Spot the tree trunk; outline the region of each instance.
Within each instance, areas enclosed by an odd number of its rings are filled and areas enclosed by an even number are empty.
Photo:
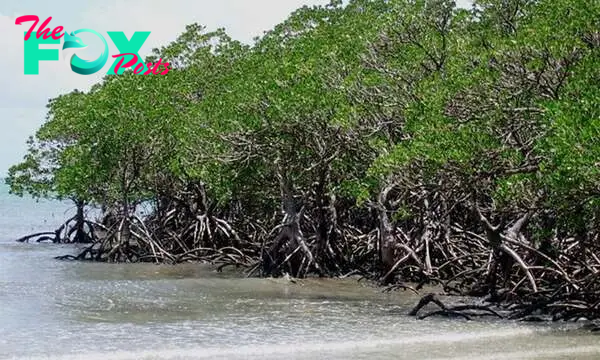
[[[82,200],[77,200],[76,203],[77,212],[76,213],[75,222],[76,234],[74,239],[74,243],[90,243],[90,237],[86,234],[85,229],[85,216],[84,212],[85,204]]]
[[[389,193],[393,189],[395,185],[387,186],[380,194],[376,206],[378,212],[380,237],[379,242],[379,247],[380,259],[382,266],[383,274],[390,274],[381,281],[385,284],[389,284],[393,280],[391,277],[390,270],[394,267],[395,263],[396,240],[393,227],[389,219],[387,212],[386,204]]]

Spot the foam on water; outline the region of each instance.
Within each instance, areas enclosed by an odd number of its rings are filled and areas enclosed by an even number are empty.
[[[582,356],[593,356],[588,359],[596,359],[600,358],[600,345],[597,346],[579,346],[564,348],[543,349],[532,351],[518,351],[502,353],[488,354],[484,359],[493,360],[524,360],[526,359],[533,360],[567,359],[574,359],[575,355],[578,358],[582,358]],[[432,359],[430,360],[474,360],[474,356],[461,356],[457,357]]]
[[[178,349],[162,349],[139,351],[129,351],[105,353],[85,353],[73,355],[65,355],[38,357],[14,357],[10,360],[106,360],[150,360],[159,359],[163,360],[180,359],[211,359],[220,358],[233,359],[255,357],[263,358],[273,356],[313,356],[334,353],[341,356],[358,351],[362,353],[375,352],[385,347],[393,347],[411,345],[420,345],[477,341],[515,337],[533,334],[542,330],[524,329],[509,329],[503,330],[463,333],[452,333],[440,335],[433,335],[410,337],[399,339],[390,339],[340,342],[255,345],[207,348],[199,347],[189,347]],[[510,353],[506,359],[514,359]],[[593,349],[600,352],[600,346]]]

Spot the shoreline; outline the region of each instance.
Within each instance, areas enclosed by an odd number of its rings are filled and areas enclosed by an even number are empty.
[[[196,268],[200,265],[202,273],[207,272],[233,279],[258,279],[267,280],[299,287],[333,282],[352,284],[352,286],[361,287],[367,286],[381,294],[400,291],[411,293],[415,296],[415,304],[404,311],[389,310],[392,315],[410,316],[422,320],[432,317],[445,317],[459,320],[478,321],[475,319],[483,319],[487,322],[494,319],[498,321],[507,321],[519,323],[538,323],[545,326],[550,326],[561,323],[553,320],[552,316],[543,313],[531,314],[521,318],[513,318],[516,312],[506,309],[512,305],[508,303],[494,303],[486,301],[486,297],[452,294],[445,292],[442,285],[426,285],[421,288],[419,283],[406,283],[387,286],[383,286],[376,280],[372,278],[365,278],[359,275],[322,277],[315,274],[310,274],[303,278],[294,278],[286,275],[279,277],[248,276],[247,269],[237,268],[233,266],[224,268],[218,265],[200,261],[191,261],[182,263],[171,264],[165,263],[120,263],[121,266],[141,267],[152,266],[166,269],[173,268]],[[575,321],[561,322],[565,324],[571,324],[574,330],[584,330],[592,332],[600,332],[600,324],[596,321],[582,318]],[[74,261],[79,263],[103,264],[109,267],[116,264],[90,261]],[[81,248],[82,244],[69,244],[71,246]],[[189,279],[197,278],[193,276]]]

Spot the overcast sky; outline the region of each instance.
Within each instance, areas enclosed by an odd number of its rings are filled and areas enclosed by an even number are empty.
[[[60,6],[57,1],[41,0],[0,1],[0,55],[0,80],[3,85],[0,90],[0,176],[4,176],[9,166],[21,160],[26,150],[25,140],[45,121],[46,105],[48,99],[75,89],[86,90],[107,72],[111,63],[110,58],[103,70],[92,76],[79,75],[69,70],[67,61],[52,61],[40,62],[40,75],[24,75],[23,56],[23,32],[28,30],[30,22],[20,26],[15,25],[15,18],[22,15],[38,15],[41,22],[52,15],[49,27],[64,26],[68,32],[83,28],[91,28],[103,34],[108,41],[110,54],[116,54],[117,50],[107,36],[105,31],[124,31],[128,38],[136,31],[152,31],[140,53],[141,57],[147,54],[154,48],[164,45],[176,38],[184,30],[185,25],[195,22],[205,25],[210,31],[224,26],[231,37],[249,43],[254,38],[283,20],[294,10],[304,5],[327,4],[328,0],[125,0],[60,0]],[[82,34],[82,39],[90,45],[89,58],[83,52],[82,57],[93,59],[100,54],[89,35]],[[458,0],[459,4],[467,2]]]

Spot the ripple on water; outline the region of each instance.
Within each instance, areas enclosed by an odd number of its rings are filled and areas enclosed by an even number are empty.
[[[273,279],[246,279],[230,274],[218,274],[206,267],[195,265],[176,267],[148,265],[115,265],[59,262],[51,258],[74,248],[20,244],[0,244],[0,359],[200,359],[204,358],[243,359],[383,359],[488,358],[491,353],[509,359],[534,358],[531,352],[546,353],[548,348],[563,354],[572,350],[572,359],[586,359],[585,349],[596,352],[597,339],[587,334],[564,334],[544,328],[498,322],[493,323],[432,319],[420,321],[390,312],[395,306],[404,313],[418,298],[408,293],[382,294],[379,290],[350,281],[304,280],[295,284]]]

